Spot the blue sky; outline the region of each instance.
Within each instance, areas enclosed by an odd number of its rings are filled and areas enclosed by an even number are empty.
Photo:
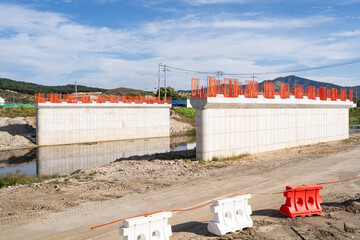
[[[345,62],[360,58],[360,0],[299,0],[295,1],[285,0],[137,0],[39,0],[13,1],[1,0],[0,5],[0,77],[49,85],[62,85],[76,82],[84,85],[107,88],[126,87],[149,90],[154,90],[157,86],[157,72],[159,62],[175,67],[209,72],[220,71],[232,73],[246,73],[275,72]],[[325,81],[346,86],[360,85],[360,63],[350,65],[320,70],[297,73],[295,75],[321,81]],[[207,75],[169,71],[168,76],[168,84],[178,89],[190,89],[191,76],[205,80]],[[289,74],[258,75],[258,80],[271,79]],[[241,77],[240,82],[247,78]]]

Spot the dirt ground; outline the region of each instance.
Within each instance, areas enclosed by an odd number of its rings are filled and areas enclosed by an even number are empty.
[[[0,189],[0,239],[40,239],[81,230],[118,219],[158,210],[191,207],[218,197],[247,192],[274,192],[284,190],[286,185],[314,183],[348,178],[360,175],[360,133],[353,133],[349,140],[321,143],[259,154],[247,155],[240,158],[223,161],[207,162],[191,161],[195,156],[195,150],[153,155],[123,160],[99,167],[84,169],[77,173],[68,176],[64,176],[29,186],[17,186]],[[324,213],[320,216],[290,219],[279,214],[278,208],[286,201],[282,195],[254,196],[249,200],[253,210],[252,218],[254,222],[253,228],[219,237],[214,236],[207,232],[206,227],[212,216],[207,207],[194,211],[174,215],[170,220],[173,232],[171,239],[350,239],[360,239],[360,179],[329,186],[322,190]],[[122,224],[118,223],[100,229],[66,237],[63,239],[119,239],[118,227]]]

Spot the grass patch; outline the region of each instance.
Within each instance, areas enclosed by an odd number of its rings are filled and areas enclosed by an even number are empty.
[[[190,129],[186,131],[185,135],[190,136],[196,136],[196,128],[192,128],[194,129]]]
[[[351,125],[360,124],[360,107],[356,107],[354,108],[350,108],[349,111],[349,124]]]
[[[32,107],[28,107],[10,108],[0,107],[0,117],[7,117],[11,118],[20,117],[34,117],[36,114],[36,109]]]
[[[215,157],[217,156],[211,157],[213,158],[207,161],[201,160],[203,159],[193,158],[189,160],[191,161],[199,161],[199,163],[212,162],[230,161],[240,160],[241,159],[250,155],[251,154],[246,153],[244,154],[237,155],[226,157]]]
[[[215,157],[213,157],[211,161],[230,161],[239,160],[250,155],[251,154],[245,153],[243,154],[237,155],[226,157],[221,158]]]
[[[176,107],[178,108],[172,107],[171,110],[175,111],[178,117],[177,120],[187,123],[191,124],[194,127],[196,127],[196,109],[192,108],[190,108]]]
[[[60,177],[59,175],[45,176],[38,177],[28,176],[23,174],[15,173],[9,173],[4,176],[5,177],[0,177],[0,188],[4,188],[10,186],[19,185],[17,184],[24,185],[30,185],[30,184],[43,182],[43,181],[55,178],[59,178]]]
[[[196,109],[192,108],[189,108],[179,107],[177,108],[172,108],[172,110],[173,110],[178,114],[180,114],[186,117],[191,118],[195,118],[196,116]]]
[[[83,174],[77,173],[70,175],[62,175],[56,174],[48,176],[39,176],[41,177],[35,176],[35,177],[22,174],[18,173],[9,173],[3,177],[0,177],[0,188],[4,188],[9,186],[22,185],[30,185],[34,183],[40,183],[44,181],[49,180],[48,184],[49,183],[54,184],[69,184],[71,179],[75,179],[79,181],[92,180],[96,173],[95,171],[88,174]],[[62,179],[59,178],[64,178]]]
[[[81,178],[80,174],[77,173],[70,176],[75,179],[80,180]]]

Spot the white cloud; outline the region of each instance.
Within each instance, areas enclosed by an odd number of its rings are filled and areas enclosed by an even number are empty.
[[[352,4],[360,3],[360,0],[341,0],[343,1],[339,1],[340,6],[341,5],[345,5]]]
[[[230,30],[232,31],[241,29],[250,30],[260,30],[264,31],[275,30],[282,31],[288,29],[311,27],[317,26],[333,20],[332,18],[321,16],[315,16],[303,18],[291,18],[293,19],[285,18],[258,18],[255,20],[247,20],[235,18],[239,16],[234,16],[226,14],[219,14],[210,18],[201,18],[195,15],[189,15],[181,19],[174,19],[165,21],[151,22],[145,25],[145,29],[148,33],[159,34],[159,32],[173,30],[174,28],[187,30],[188,29],[210,29],[215,32],[218,29]]]
[[[234,3],[241,4],[249,2],[246,0],[183,0],[181,1],[188,3],[186,4],[195,5],[213,4],[225,4]]]
[[[360,36],[360,29],[358,30],[351,31],[347,31],[341,32],[333,33],[330,35],[336,36],[347,37]]]
[[[113,29],[87,26],[74,22],[68,17],[58,13],[38,11],[17,5],[0,4],[0,72],[5,77],[17,76],[19,80],[55,85],[71,83],[76,81],[80,84],[108,88],[124,86],[136,88],[151,89],[157,86],[157,66],[160,61],[172,66],[205,71],[248,72],[273,72],[296,67],[298,63],[309,66],[314,66],[334,60],[353,58],[360,48],[355,39],[345,39],[340,42],[327,38],[292,36],[291,31],[296,31],[300,28],[312,28],[332,21],[331,18],[320,16],[288,19],[282,18],[265,19],[258,17],[250,20],[239,15],[221,14],[206,18],[194,15],[189,15],[182,18],[163,21],[148,22],[133,29]],[[174,71],[168,73],[169,85],[183,89],[189,89],[191,74],[181,74]],[[277,77],[275,74],[265,78]],[[263,62],[271,62],[271,65]]]
[[[327,82],[342,86],[344,87],[349,86],[354,86],[356,83],[359,84],[358,79],[349,77],[343,77],[325,76],[307,75],[305,78],[312,80],[323,82]]]

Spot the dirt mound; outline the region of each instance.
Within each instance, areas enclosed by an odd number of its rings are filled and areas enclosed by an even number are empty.
[[[30,141],[34,138],[35,130],[32,125],[28,125],[28,122],[33,125],[36,125],[36,119],[28,117],[30,118],[18,117],[14,118],[0,117],[0,149],[10,149],[15,148],[32,147],[35,145]]]

